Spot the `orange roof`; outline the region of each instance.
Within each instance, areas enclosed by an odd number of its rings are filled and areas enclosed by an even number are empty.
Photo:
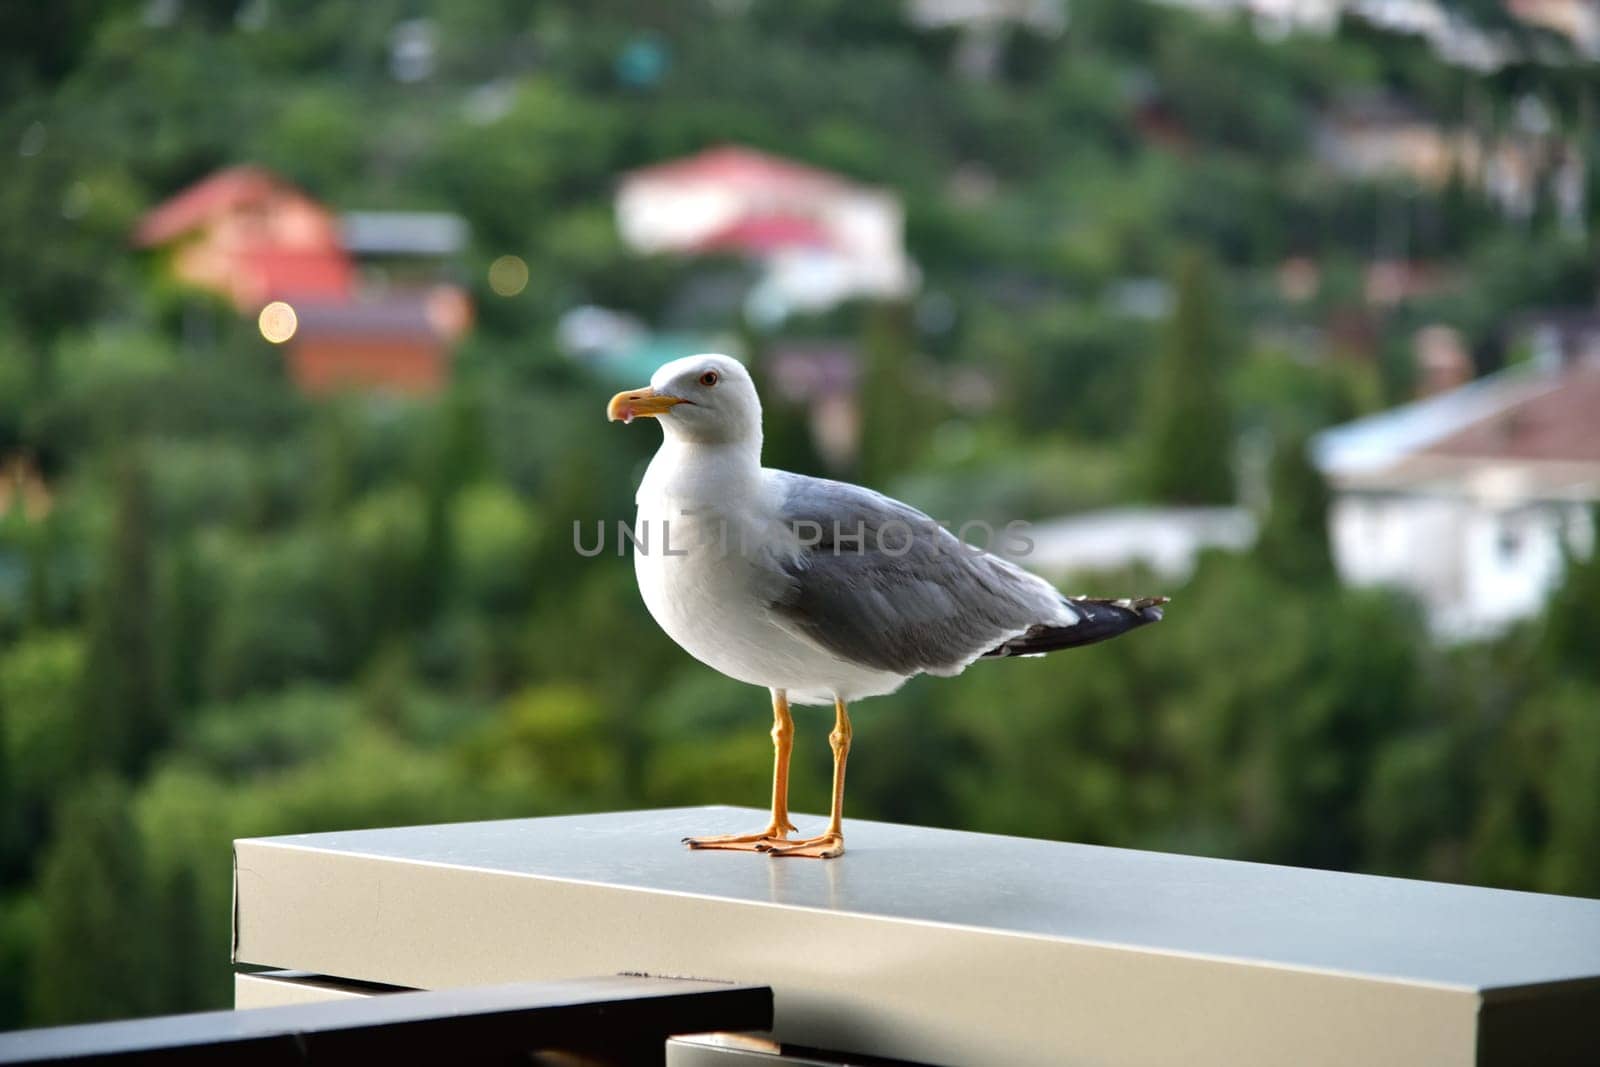
[[[704,181],[752,186],[817,187],[841,187],[850,183],[849,179],[831,172],[741,146],[723,145],[690,156],[628,172],[625,180],[676,181],[695,182]]]
[[[355,272],[349,258],[338,249],[295,250],[265,246],[241,251],[236,261],[236,270],[251,280],[256,290],[255,302],[309,295],[326,298],[349,299],[354,290]]]
[[[252,165],[241,165],[224,169],[198,182],[154,208],[141,219],[133,238],[136,245],[147,247],[164,244],[194,229],[239,204],[262,198],[275,190],[290,188],[285,182],[263,169]]]

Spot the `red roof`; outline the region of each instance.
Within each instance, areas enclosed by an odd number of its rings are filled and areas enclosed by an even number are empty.
[[[224,230],[227,239],[205,245],[196,255],[175,261],[173,271],[185,282],[227,294],[243,310],[251,310],[274,298],[314,296],[348,300],[354,288],[354,266],[338,241],[336,228],[328,211],[299,190],[262,168],[244,165],[226,168],[200,181],[154,208],[141,220],[133,239],[140,246],[163,246],[190,235],[205,234],[245,208],[260,214],[250,225]],[[309,231],[301,224],[308,213],[315,223]]]
[[[224,169],[198,182],[154,208],[142,218],[134,234],[134,242],[143,247],[163,244],[202,225],[218,215],[240,204],[263,198],[277,189],[287,188],[285,183],[260,167],[242,165]]]
[[[703,239],[696,246],[696,250],[705,252],[732,251],[767,253],[781,249],[798,247],[825,248],[831,244],[827,231],[814,220],[794,215],[769,215],[740,218]]]
[[[1600,388],[1600,368],[1580,367],[1564,373],[1557,387],[1538,393],[1466,426],[1423,450],[1426,454],[1467,458],[1491,458],[1538,461],[1600,462]]]
[[[749,185],[798,186],[842,186],[850,184],[849,179],[831,172],[740,146],[727,145],[712,148],[691,156],[635,170],[626,175],[626,180],[709,182]]]

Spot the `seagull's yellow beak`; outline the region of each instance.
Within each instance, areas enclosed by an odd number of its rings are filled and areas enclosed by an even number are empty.
[[[680,398],[659,394],[648,387],[642,389],[620,392],[611,399],[607,406],[608,421],[622,421],[629,424],[635,417],[656,417],[685,401]]]

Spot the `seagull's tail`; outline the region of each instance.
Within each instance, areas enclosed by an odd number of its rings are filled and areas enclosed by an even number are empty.
[[[1161,620],[1167,597],[1108,599],[1080,597],[1064,597],[1066,601],[1079,617],[1077,622],[1065,626],[1035,625],[1020,636],[1011,639],[986,653],[984,657],[1030,656],[1097,643],[1120,635],[1138,627]]]

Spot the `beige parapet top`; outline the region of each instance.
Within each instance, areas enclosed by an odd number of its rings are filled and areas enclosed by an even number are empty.
[[[719,806],[249,839],[235,842],[235,960],[405,988],[432,988],[630,972],[771,984],[777,996],[775,1039],[808,1047],[942,1064],[1494,1064],[1577,1058],[1600,1006],[1600,901],[850,820],[847,855],[835,861],[779,860],[751,853],[685,851],[684,835],[746,829],[763,821],[763,812]]]

